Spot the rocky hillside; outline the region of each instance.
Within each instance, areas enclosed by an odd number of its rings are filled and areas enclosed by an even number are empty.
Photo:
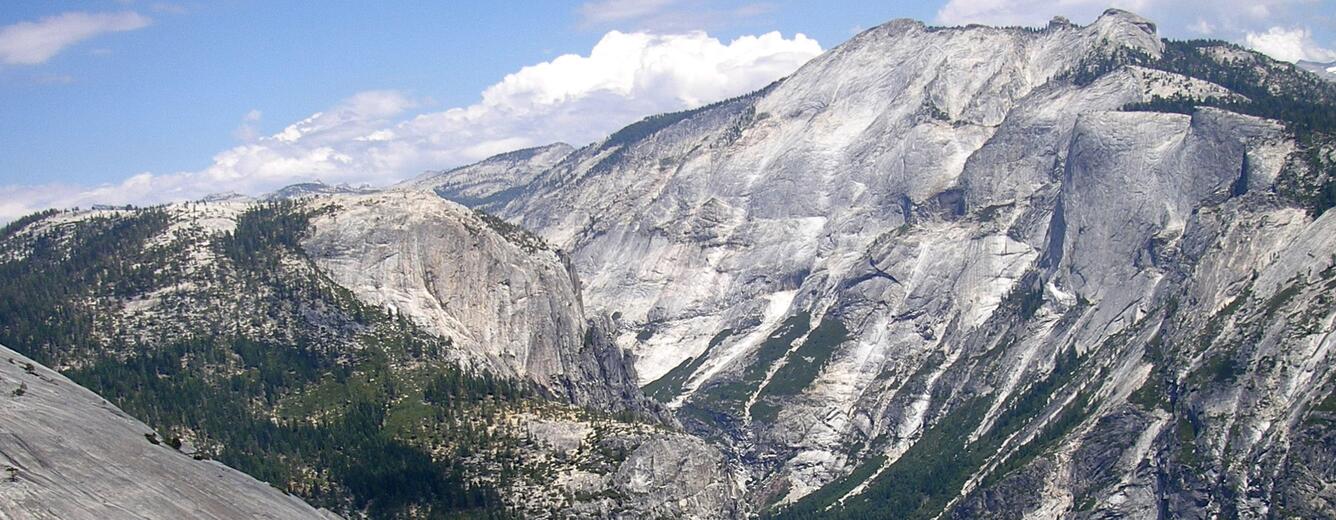
[[[618,345],[633,353],[643,389],[673,409],[690,430],[719,444],[746,466],[745,499],[766,516],[859,518],[1333,516],[1332,412],[1336,255],[1331,131],[1336,128],[1336,89],[1316,76],[1226,43],[1162,41],[1153,22],[1113,9],[1086,27],[1058,19],[1045,28],[938,28],[903,19],[869,30],[759,92],[687,112],[650,117],[512,184],[493,184],[492,167],[465,168],[420,179],[399,189],[453,193],[456,185],[474,187],[463,200],[532,230],[571,255],[588,309],[615,317]]]
[[[55,372],[7,348],[0,347],[0,449],[0,517],[17,520],[35,519],[94,520],[142,518],[259,519],[333,519],[337,516],[314,508],[257,480],[218,463],[191,458],[179,444],[172,446],[153,429],[131,418],[111,404]]]
[[[633,366],[607,335],[607,319],[586,320],[575,280],[562,256],[528,232],[428,193],[303,193],[257,201],[236,198],[142,209],[121,208],[39,213],[0,230],[0,337],[18,350],[107,398],[159,431],[158,441],[221,462],[347,517],[418,518],[449,516],[564,516],[572,511],[663,516],[733,517],[739,495],[730,464],[717,449],[679,432],[661,408],[638,392]],[[73,474],[63,489],[96,498],[109,491],[78,479],[90,474]],[[32,510],[34,502],[23,498],[19,510]],[[58,451],[62,443],[31,448]],[[71,507],[103,498],[70,501]]]

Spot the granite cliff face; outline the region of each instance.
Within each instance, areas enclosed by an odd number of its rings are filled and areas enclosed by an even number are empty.
[[[759,92],[688,112],[653,117],[568,155],[527,182],[470,194],[473,204],[534,231],[572,256],[587,307],[619,318],[618,344],[633,353],[644,390],[672,407],[689,430],[717,441],[746,465],[748,499],[758,509],[793,515],[1019,517],[1331,514],[1331,476],[1307,459],[1328,460],[1333,335],[1331,213],[1311,203],[1330,182],[1330,150],[1301,125],[1254,116],[1278,98],[1326,107],[1335,99],[1329,86],[1313,76],[1227,44],[1162,41],[1148,20],[1113,9],[1087,27],[1056,20],[1045,29],[935,28],[901,20],[867,31]],[[468,185],[471,169],[418,179],[412,189]]]
[[[485,214],[477,213],[435,196],[409,191],[365,195],[311,198],[307,204],[317,215],[311,222],[312,233],[301,245],[320,270],[365,302],[413,319],[428,332],[451,339],[458,362],[509,377],[529,380],[574,403],[612,410],[639,406],[634,373],[615,346],[598,344],[590,339],[597,334],[586,321],[576,279],[565,258],[535,235]]]

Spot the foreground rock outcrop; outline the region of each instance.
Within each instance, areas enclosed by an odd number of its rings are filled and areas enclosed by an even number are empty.
[[[339,516],[313,508],[300,499],[214,461],[197,460],[171,446],[155,430],[130,417],[110,403],[55,372],[7,348],[0,346],[0,472],[0,517],[18,520],[33,519],[69,520],[152,519],[335,519]]]

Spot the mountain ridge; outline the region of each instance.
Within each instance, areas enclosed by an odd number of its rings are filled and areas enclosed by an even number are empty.
[[[586,287],[586,305],[623,314],[619,344],[636,354],[641,383],[661,394],[690,430],[717,440],[741,459],[777,461],[749,466],[751,501],[759,507],[792,504],[791,514],[849,511],[904,517],[923,513],[886,507],[871,497],[915,493],[888,485],[908,464],[933,463],[914,446],[968,416],[981,425],[949,440],[965,446],[987,441],[989,429],[1031,436],[1060,411],[1087,425],[1127,401],[1128,380],[1100,392],[1100,410],[1043,407],[1003,420],[1018,401],[1036,397],[1034,381],[1051,379],[1074,342],[1078,358],[1055,392],[1079,374],[1082,387],[1097,388],[1086,367],[1120,360],[1123,377],[1136,382],[1146,368],[1124,349],[1095,347],[1166,316],[1169,295],[1198,275],[1189,270],[1209,250],[1183,248],[1213,241],[1194,232],[1204,210],[1249,202],[1258,217],[1312,227],[1325,208],[1313,198],[1331,183],[1328,146],[1282,105],[1329,97],[1331,90],[1292,68],[1230,45],[1160,40],[1151,21],[1114,9],[1086,27],[1056,22],[1046,29],[936,28],[901,19],[864,32],[761,91],[678,116],[635,141],[606,141],[575,151],[508,202],[482,207],[531,229],[570,253]],[[929,511],[968,506],[988,473],[1020,447],[1005,442],[980,449],[1002,450],[949,489],[918,490],[928,496],[969,495],[927,505]],[[1190,514],[1176,494],[1231,492],[1163,488],[1125,505]],[[811,339],[831,319],[847,327],[850,337],[833,345]],[[1071,492],[1026,507],[1071,511],[1084,499]],[[1183,359],[1159,361],[1194,366],[1199,347],[1180,337]],[[970,357],[996,348],[1013,355],[981,364]],[[1222,511],[1258,506],[1197,497]],[[991,387],[947,389],[971,378],[990,381]],[[1244,371],[1262,381],[1279,375],[1255,366]],[[795,376],[797,389],[779,389],[773,378]],[[1173,412],[1198,420],[1194,401]],[[1268,260],[1252,257],[1237,264],[1263,268]],[[1187,390],[1203,384],[1164,376]],[[964,417],[974,399],[991,404]],[[1059,436],[1051,441],[1079,445],[1082,439]],[[1006,421],[1036,422],[1020,432]],[[1168,433],[1145,442],[1173,444]],[[1309,397],[1289,395],[1299,410]],[[1209,313],[1227,303],[1212,299]]]

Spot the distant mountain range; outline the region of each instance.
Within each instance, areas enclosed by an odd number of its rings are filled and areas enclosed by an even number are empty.
[[[1325,79],[1330,80],[1336,80],[1336,61],[1323,63],[1302,60],[1297,63],[1297,66],[1305,70],[1312,72]]]

